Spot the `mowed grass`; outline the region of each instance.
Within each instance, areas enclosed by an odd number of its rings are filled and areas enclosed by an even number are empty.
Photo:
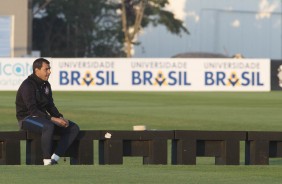
[[[119,92],[54,92],[55,103],[64,116],[76,122],[83,129],[106,130],[132,130],[133,125],[146,125],[148,129],[167,130],[248,130],[282,131],[282,92],[248,93],[241,92],[237,93],[229,92],[224,93],[214,92]],[[72,166],[62,161],[56,167],[30,166],[24,165],[24,152],[22,158],[23,165],[17,166],[0,166],[0,183],[32,183],[37,182],[42,184],[47,183],[169,183],[282,183],[282,159],[271,159],[271,166],[244,166],[244,143],[241,143],[241,166],[215,166],[213,158],[198,158],[196,166],[180,166],[170,165],[170,158],[168,158],[169,165],[142,165],[141,158],[124,158],[124,165],[109,165],[103,166],[97,164],[97,154],[95,154],[95,165],[89,166]],[[15,98],[16,92],[0,92],[0,130],[18,130],[17,122],[15,116]],[[97,153],[97,144],[95,148]]]

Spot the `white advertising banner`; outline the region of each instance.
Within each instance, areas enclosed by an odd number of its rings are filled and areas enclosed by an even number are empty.
[[[53,90],[70,91],[270,91],[270,60],[266,59],[180,59],[176,58],[164,59],[148,59],[106,58],[50,58],[52,75],[49,80]],[[34,59],[11,59],[9,62],[0,60],[0,74],[1,80],[5,78],[6,82],[0,83],[0,90],[16,90],[21,82],[31,71],[30,67]]]
[[[23,80],[29,76],[32,72],[32,64],[34,59],[28,58],[12,58],[14,59],[8,58],[0,58],[0,90],[17,90]]]

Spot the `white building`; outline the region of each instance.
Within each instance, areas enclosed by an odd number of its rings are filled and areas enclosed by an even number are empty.
[[[261,58],[282,59],[282,13],[281,15],[282,4],[281,0],[202,0],[170,0],[171,4],[168,8],[174,11],[178,17],[184,21],[191,34],[189,35],[182,34],[182,37],[170,34],[163,26],[155,27],[148,27],[139,35],[138,40],[142,44],[135,47],[135,52],[134,57],[170,57],[182,52],[201,52],[218,53],[230,56],[239,53],[246,57],[253,58]]]
[[[32,9],[32,0],[0,0],[0,57],[20,57],[28,55],[31,51],[32,35],[31,25],[32,23],[30,18]]]

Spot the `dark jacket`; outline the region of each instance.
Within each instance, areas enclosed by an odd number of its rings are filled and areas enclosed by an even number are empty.
[[[45,118],[49,120],[53,117],[63,117],[63,115],[59,112],[54,103],[53,100],[51,87],[49,82],[41,79],[34,74],[32,74],[25,80],[24,80],[18,90],[16,97],[16,116],[19,122],[20,122],[25,118],[29,116],[35,116]]]

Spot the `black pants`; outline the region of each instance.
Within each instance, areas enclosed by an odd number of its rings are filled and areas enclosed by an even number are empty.
[[[60,127],[56,125],[51,121],[43,118],[35,117],[28,117],[22,121],[22,129],[30,131],[41,134],[41,143],[43,155],[44,160],[45,159],[50,159],[52,154],[52,142],[53,144],[52,138],[54,134],[58,135],[62,136],[61,137],[56,148],[54,153],[59,156],[62,156],[73,142],[78,134],[79,133],[79,129],[78,125],[73,122],[69,121],[69,126],[66,128]]]

